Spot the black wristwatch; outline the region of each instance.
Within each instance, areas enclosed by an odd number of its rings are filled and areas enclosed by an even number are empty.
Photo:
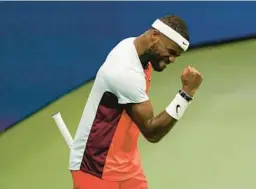
[[[182,90],[179,90],[179,94],[186,100],[189,102],[193,100],[193,97],[189,96],[187,93]]]

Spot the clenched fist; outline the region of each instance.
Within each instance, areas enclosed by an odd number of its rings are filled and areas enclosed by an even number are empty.
[[[194,68],[190,66],[189,66],[185,68],[181,76],[182,86],[183,91],[185,92],[192,97],[193,97],[196,91],[199,87],[203,79],[200,73]]]

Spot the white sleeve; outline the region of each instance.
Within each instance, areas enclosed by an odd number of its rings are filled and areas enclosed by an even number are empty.
[[[130,74],[132,75],[125,73],[127,74],[120,74],[118,78],[119,79],[113,79],[111,82],[111,91],[116,95],[118,99],[118,103],[121,104],[136,103],[140,103],[149,100],[149,98],[146,92],[146,81],[144,75],[140,74]]]

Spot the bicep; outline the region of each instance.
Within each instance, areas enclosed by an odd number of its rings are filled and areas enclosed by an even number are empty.
[[[160,141],[162,137],[164,137],[171,129],[175,124],[177,121],[173,118],[165,111],[163,111],[156,116],[154,116],[153,109],[151,102],[149,100],[142,103],[134,104],[129,104],[126,106],[126,110],[128,114],[131,118],[136,124],[140,130],[141,132],[147,140],[154,143]]]
[[[131,75],[123,74],[116,80],[112,80],[111,85],[110,83],[111,88],[111,92],[112,92],[116,95],[118,99],[118,103],[124,106],[128,114],[138,127],[143,135],[149,140],[155,132],[154,131],[157,125],[157,121],[154,118],[153,108],[148,96],[146,92],[146,84],[144,76],[139,74],[133,74]]]
[[[128,110],[129,115],[133,120],[135,122],[140,125],[147,125],[149,124],[151,119],[154,117],[152,104],[151,104],[150,100],[148,100],[146,101],[141,103],[135,104],[128,104],[126,107],[127,112]]]
[[[150,137],[153,132],[152,128],[151,126],[154,119],[154,117],[153,108],[151,103],[150,100],[148,100],[146,101],[141,103],[131,104],[127,104],[125,107],[126,111],[130,117],[136,124],[143,135],[148,139],[150,139]]]

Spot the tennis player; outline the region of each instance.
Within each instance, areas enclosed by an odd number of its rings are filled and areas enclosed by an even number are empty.
[[[150,143],[157,143],[171,130],[177,121],[181,119],[192,101],[195,93],[199,87],[202,81],[202,77],[196,69],[190,66],[186,67],[181,75],[181,88],[177,89],[177,93],[163,111],[158,115],[154,115],[152,106],[149,98],[147,94],[149,89],[152,69],[158,72],[163,71],[170,63],[174,63],[175,59],[188,49],[189,45],[189,36],[186,25],[182,19],[176,16],[167,16],[154,21],[151,27],[140,36],[127,38],[118,43],[108,55],[104,63],[99,69],[81,118],[74,140],[71,150],[69,168],[72,174],[74,189],[148,189],[147,181],[142,168],[137,143],[140,132]]]

